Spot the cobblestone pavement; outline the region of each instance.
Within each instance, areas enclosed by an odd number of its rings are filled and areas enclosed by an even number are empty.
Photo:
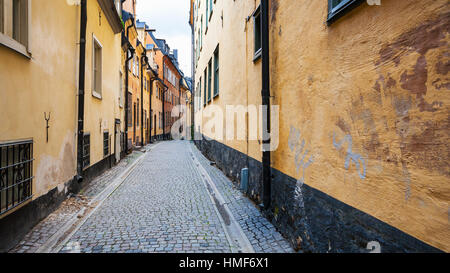
[[[234,217],[238,222],[252,245],[256,253],[295,253],[295,252],[288,242],[281,235],[275,228],[261,213],[255,204],[242,194],[230,180],[219,169],[214,166],[211,166],[210,161],[205,157],[202,154],[192,143],[193,147],[192,150],[210,176],[218,189],[224,198]]]
[[[56,233],[64,224],[77,215],[77,214],[83,207],[87,207],[90,200],[106,188],[109,182],[125,170],[144,153],[139,151],[135,151],[125,158],[118,164],[114,167],[106,171],[101,175],[93,180],[84,188],[80,192],[80,194],[71,197],[64,201],[56,211],[52,213],[46,218],[35,226],[31,231],[27,233],[20,243],[9,252],[14,253],[34,253]]]
[[[221,171],[210,165],[208,160],[189,142],[184,141],[163,142],[144,155],[143,159],[131,172],[124,181],[86,220],[67,240],[60,252],[105,253],[152,253],[157,252],[168,253],[228,253],[232,251],[229,235],[225,231],[223,221],[215,206],[203,181],[202,176],[192,157],[193,153],[207,172],[225,201],[229,209],[252,245],[255,252],[294,252],[288,243],[261,214],[256,206],[236,189],[231,182]],[[106,172],[97,183],[83,192],[83,197],[88,199],[97,194],[115,175]],[[43,237],[43,233],[52,232],[52,223],[46,223],[27,238]],[[33,252],[30,248],[23,250],[28,244],[23,244],[19,251]],[[53,219],[56,223],[61,220]]]

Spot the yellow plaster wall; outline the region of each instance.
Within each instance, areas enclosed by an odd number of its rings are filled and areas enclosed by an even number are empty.
[[[78,58],[79,10],[77,6],[68,5],[66,1],[41,0],[32,2],[31,30],[30,30],[32,58],[28,59],[5,47],[0,46],[0,115],[2,119],[0,129],[0,142],[23,139],[33,139],[33,153],[35,160],[33,164],[33,198],[35,199],[58,186],[59,190],[64,190],[63,183],[67,182],[73,178],[76,172],[76,123]],[[44,112],[51,113],[51,119],[49,125],[49,143],[46,142],[46,122],[44,118]]]

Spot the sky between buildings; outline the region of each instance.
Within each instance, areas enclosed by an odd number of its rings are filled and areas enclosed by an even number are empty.
[[[184,72],[185,76],[190,77],[192,73],[191,70],[191,30],[189,24],[189,14],[190,4],[188,0],[139,0],[137,3],[137,18],[141,21],[145,21],[151,29],[156,29],[155,36],[159,39],[165,39],[171,49],[178,49],[180,68]]]

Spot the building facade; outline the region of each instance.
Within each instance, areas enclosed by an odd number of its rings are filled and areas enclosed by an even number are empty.
[[[197,146],[237,183],[241,182],[241,171],[248,171],[248,188],[244,190],[255,202],[264,204],[265,213],[297,250],[307,252],[369,252],[371,244],[379,245],[382,252],[434,252],[450,250],[449,215],[450,186],[449,171],[449,106],[448,55],[450,7],[446,0],[408,1],[358,1],[352,0],[330,1],[230,1],[190,0],[194,44],[195,130],[202,138],[196,141]],[[268,124],[260,105],[271,108],[271,138],[266,138],[262,133]],[[228,112],[227,106],[238,107]]]
[[[122,27],[120,16],[120,1],[80,1],[80,6],[68,1],[43,1],[20,0],[16,1],[0,1],[0,81],[2,85],[0,92],[0,115],[4,117],[0,134],[0,251],[7,250],[32,227],[55,209],[66,197],[69,192],[77,191],[82,183],[88,183],[91,178],[116,162],[120,153],[120,126],[123,122],[119,100],[120,94],[120,34]],[[19,11],[14,16],[12,11]]]

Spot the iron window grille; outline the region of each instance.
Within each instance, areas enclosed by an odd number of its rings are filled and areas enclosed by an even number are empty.
[[[104,132],[103,135],[103,143],[104,157],[108,156],[109,154],[109,132]]]
[[[0,216],[24,203],[32,198],[32,182],[34,178],[32,174],[33,166],[33,141],[28,141],[16,142],[14,143],[0,144]]]
[[[83,139],[83,155],[82,159],[83,165],[83,169],[84,169],[90,166],[90,134],[84,134]]]

